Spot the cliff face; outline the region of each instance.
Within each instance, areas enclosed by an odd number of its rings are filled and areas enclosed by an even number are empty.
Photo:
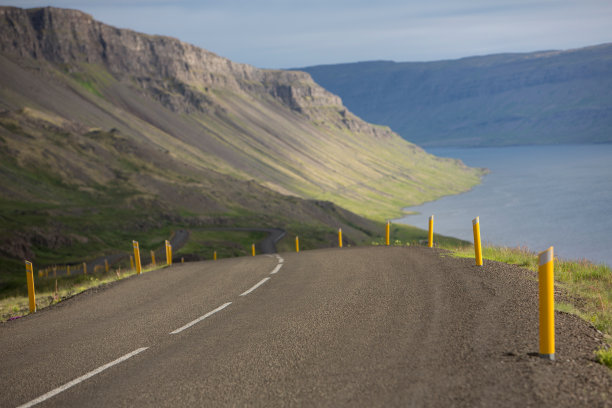
[[[341,99],[315,84],[308,73],[297,72],[262,70],[246,64],[235,63],[206,50],[170,37],[145,35],[129,30],[115,28],[94,20],[91,15],[75,10],[48,8],[32,9],[0,8],[0,52],[38,59],[43,59],[56,64],[66,64],[83,63],[104,65],[114,76],[130,76],[141,82],[171,78],[175,81],[198,87],[222,88],[234,91],[265,92],[277,98],[293,109],[302,110],[318,106],[342,106]]]

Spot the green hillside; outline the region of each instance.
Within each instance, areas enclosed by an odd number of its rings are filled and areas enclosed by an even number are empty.
[[[43,264],[76,261],[122,250],[133,238],[146,242],[145,251],[161,244],[175,228],[230,227],[280,227],[309,237],[304,248],[333,245],[337,228],[342,227],[350,243],[370,242],[373,236],[382,232],[380,221],[400,214],[402,207],[466,190],[479,182],[483,170],[469,168],[456,160],[433,157],[384,127],[370,125],[348,111],[338,97],[319,87],[306,73],[264,70],[231,61],[173,38],[146,35],[107,26],[78,11],[48,8],[27,10],[3,7],[0,11],[0,253],[10,269],[27,258]]]

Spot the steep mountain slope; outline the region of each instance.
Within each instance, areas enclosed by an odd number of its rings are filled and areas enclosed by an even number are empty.
[[[380,219],[398,214],[402,206],[465,190],[478,182],[482,171],[465,167],[461,162],[433,157],[385,128],[368,124],[349,112],[337,97],[315,84],[307,73],[264,70],[236,63],[172,38],[146,35],[110,27],[79,11],[48,8],[26,10],[2,6],[0,15],[0,204],[2,252],[9,254],[57,256],[77,253],[78,246],[101,252],[136,234],[179,224],[200,225],[218,224],[276,226],[306,225],[322,230],[323,241],[331,229],[343,225],[356,243],[367,238],[377,228],[374,223],[328,202],[339,204],[358,214]]]
[[[418,63],[381,61],[309,67],[302,69],[311,74],[316,82],[342,97],[347,106],[358,115],[369,121],[387,125],[406,139],[424,146],[496,146],[522,144],[589,143],[612,142],[612,43],[574,50],[494,55],[456,60]]]

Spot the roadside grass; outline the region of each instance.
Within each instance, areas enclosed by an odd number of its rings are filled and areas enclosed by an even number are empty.
[[[49,278],[39,278],[35,275],[36,300],[37,310],[53,305],[85,291],[89,289],[130,277],[136,274],[136,270],[132,269],[125,269],[117,268],[106,273],[100,274],[76,275],[67,277]],[[29,314],[29,299],[27,295],[25,296],[13,296],[0,299],[0,321],[12,320]],[[154,266],[153,265],[143,266],[142,273],[146,273],[151,271],[160,269],[165,267],[165,265]]]
[[[251,245],[260,241],[267,236],[267,233],[254,231],[217,231],[211,230],[190,228],[190,237],[188,242],[179,250],[173,253],[174,257],[178,257],[192,255],[196,255],[200,259],[213,259],[213,252],[217,251],[217,259],[251,255]]]
[[[556,283],[567,291],[571,303],[563,302],[556,302],[556,309],[577,315],[593,324],[596,328],[605,334],[608,341],[612,340],[612,269],[606,265],[593,263],[585,259],[577,260],[570,260],[555,258],[554,270]],[[537,254],[524,247],[510,248],[504,247],[484,246],[483,251],[483,258],[485,259],[518,265],[534,271],[538,270]],[[459,248],[450,248],[456,257],[474,258],[473,245]],[[607,351],[602,354],[609,360],[612,352]]]

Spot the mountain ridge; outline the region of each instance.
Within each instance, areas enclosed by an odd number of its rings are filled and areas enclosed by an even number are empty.
[[[372,122],[387,125],[407,139],[424,146],[497,146],[523,144],[577,143],[612,142],[612,98],[607,90],[612,89],[612,43],[603,44],[568,50],[552,50],[527,53],[506,53],[427,62],[371,61],[300,68],[311,74],[316,81],[343,98],[344,103],[358,115]]]

